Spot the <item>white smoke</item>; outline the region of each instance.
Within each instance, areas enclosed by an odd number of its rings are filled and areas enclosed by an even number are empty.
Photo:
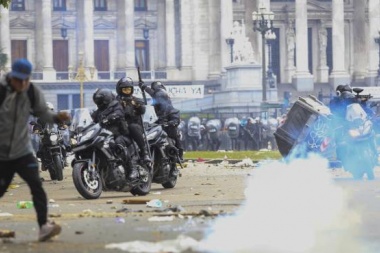
[[[289,253],[338,253],[342,252],[349,253],[363,252],[355,239],[355,232],[360,222],[359,216],[347,207],[348,195],[338,186],[334,182],[331,175],[328,171],[328,160],[313,155],[306,159],[294,160],[290,163],[276,162],[264,165],[254,171],[245,193],[247,199],[234,216],[222,217],[216,220],[210,232],[201,244],[202,250],[210,252]]]

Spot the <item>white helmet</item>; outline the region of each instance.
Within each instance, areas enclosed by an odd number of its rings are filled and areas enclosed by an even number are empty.
[[[54,111],[54,107],[52,103],[50,102],[46,102],[46,105],[48,109]]]

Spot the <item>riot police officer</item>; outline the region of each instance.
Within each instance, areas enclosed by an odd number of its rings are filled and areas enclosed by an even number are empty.
[[[137,144],[140,150],[140,154],[144,161],[145,162],[149,163],[151,160],[149,156],[148,149],[145,144],[143,133],[142,116],[145,112],[146,108],[143,101],[137,97],[133,96],[134,90],[132,78],[125,77],[120,79],[116,85],[117,99],[122,106],[125,114],[125,118],[128,124],[128,129],[131,137]]]
[[[142,90],[147,92],[151,96],[153,100],[153,105],[155,109],[156,114],[159,118],[159,122],[167,122],[167,126],[164,126],[163,128],[170,138],[175,139],[175,145],[179,153],[179,157],[182,162],[183,158],[183,149],[178,129],[177,128],[180,122],[180,114],[179,110],[175,109],[172,104],[171,100],[168,94],[164,85],[160,82],[155,81],[151,83],[151,87],[149,87],[145,84],[143,82],[139,82],[139,86]]]
[[[350,85],[346,84],[348,85],[338,85],[336,89],[336,95],[330,102],[329,106],[332,113],[340,120],[345,118],[346,114],[346,109],[348,105],[354,102],[355,97],[353,93],[352,94],[352,89]]]
[[[111,90],[107,89],[98,89],[93,95],[93,100],[96,105],[98,109],[92,113],[91,117],[95,123],[100,123],[103,127],[107,129],[113,133],[115,139],[115,143],[121,145],[125,149],[126,149],[128,141],[125,136],[128,135],[128,127],[124,117],[124,111],[121,105],[115,98]],[[128,152],[124,152],[123,161],[127,164],[130,169],[127,179],[131,180],[135,180],[138,176],[138,171],[133,165],[129,156]]]

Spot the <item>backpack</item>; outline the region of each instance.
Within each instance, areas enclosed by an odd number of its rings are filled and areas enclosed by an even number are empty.
[[[34,88],[32,83],[31,82],[27,91],[28,97],[31,103],[31,108],[34,108],[35,102]],[[5,99],[6,93],[6,87],[4,85],[0,85],[0,107]]]

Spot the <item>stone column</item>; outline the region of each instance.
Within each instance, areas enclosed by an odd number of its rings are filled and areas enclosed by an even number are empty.
[[[94,56],[94,26],[93,15],[94,9],[93,0],[84,0],[83,17],[84,15],[84,51],[83,49],[84,55],[84,60],[85,58],[84,64],[88,72],[90,67],[95,67]],[[96,79],[97,75],[95,72],[94,79],[95,77]],[[90,77],[90,75],[87,76]]]
[[[169,79],[172,76],[171,73],[176,68],[175,63],[175,25],[174,4],[174,0],[166,0],[165,3],[165,9],[166,15],[165,13],[166,21],[165,25],[166,47],[166,68]]]
[[[318,82],[325,83],[329,82],[328,81],[328,74],[329,69],[327,65],[327,53],[326,53],[328,37],[327,28],[326,30],[325,24],[323,20],[320,21],[318,32],[318,39],[319,55],[318,53],[319,59],[319,63],[317,71],[318,71]]]
[[[368,4],[369,20],[369,39],[368,37],[369,44],[368,57],[369,59],[368,74],[366,78],[366,83],[370,86],[375,86],[378,82],[377,77],[380,66],[379,65],[379,50],[380,50],[379,46],[374,39],[380,37],[380,0],[369,0]]]
[[[198,0],[192,0],[193,13],[192,17],[193,23],[193,46],[193,57],[192,68],[193,79],[198,80],[206,79],[208,75],[209,71],[209,60],[208,56],[209,44],[209,25],[208,21],[209,17],[208,6],[208,1]]]
[[[158,70],[165,70],[165,69],[167,65],[166,56],[166,52],[168,49],[166,45],[166,31],[165,33],[161,32],[157,32],[156,35],[157,40],[156,45],[156,49],[155,51],[157,55],[154,60],[155,60],[156,64]],[[166,8],[165,1],[167,0],[158,0],[157,3],[157,31],[163,31],[165,28],[165,24]]]
[[[345,49],[344,16],[344,0],[333,0],[332,5],[332,32],[333,36],[332,40],[333,40],[332,44],[333,50],[333,69],[329,79],[330,84],[334,89],[340,84],[345,84],[350,83],[350,78],[346,71],[344,62],[345,58]]]
[[[296,72],[292,79],[293,85],[297,91],[313,91],[314,89],[313,77],[310,73],[308,67],[308,30],[307,7],[307,0],[296,0],[296,19],[295,23],[296,31]]]
[[[231,36],[233,21],[233,12],[232,1],[220,1],[220,10],[221,14],[220,21],[220,30],[221,38],[220,43],[221,45],[220,50],[222,66],[222,72],[225,72],[225,67],[231,65],[230,60],[230,47],[226,42],[226,38],[227,38]]]
[[[182,75],[184,80],[188,79],[192,79],[192,73],[191,73],[193,61],[193,45],[194,25],[193,23],[194,19],[194,15],[195,11],[193,5],[194,5],[193,1],[180,1],[181,17],[181,41],[182,45],[181,50],[181,69]]]
[[[367,28],[366,19],[366,12],[367,0],[354,0],[353,3],[354,12],[353,13],[353,19],[354,41],[354,69],[353,78],[356,84],[357,83],[363,84],[365,76],[367,75],[368,59],[367,53],[368,43],[368,33],[366,32]]]
[[[217,79],[220,77],[221,63],[221,58],[220,49],[221,45],[220,22],[221,13],[220,15],[220,0],[211,0],[207,1],[208,3],[209,19],[209,48],[208,52],[209,58],[209,70],[208,79]]]
[[[56,80],[55,71],[53,67],[53,49],[52,42],[53,44],[52,37],[52,6],[50,0],[42,0],[42,12],[41,10],[42,17],[42,42],[43,46],[42,50],[43,58],[43,81],[52,81]]]
[[[0,10],[0,35],[1,33],[0,40],[0,48],[2,49],[2,53],[6,54],[8,58],[4,71],[6,72],[10,71],[12,58],[11,60],[11,48],[10,31],[9,14],[9,10],[1,5]]]
[[[296,71],[295,64],[295,51],[296,41],[294,25],[294,20],[290,19],[289,19],[285,33],[286,39],[286,53],[287,51],[286,57],[285,78],[285,79],[287,83],[291,83]]]
[[[134,17],[134,1],[125,1],[125,14],[126,26],[125,28],[126,32],[125,37],[126,35],[126,64],[127,76],[131,77],[134,81],[138,79],[138,77],[135,64],[135,38]]]

